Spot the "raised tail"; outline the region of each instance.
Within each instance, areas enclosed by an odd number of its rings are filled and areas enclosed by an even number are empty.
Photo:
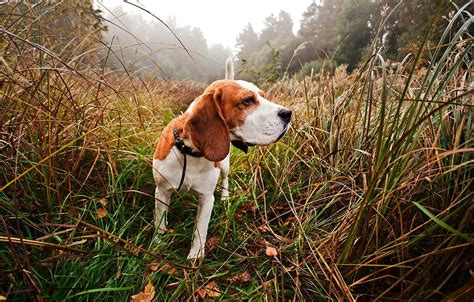
[[[226,61],[226,65],[225,78],[227,80],[234,80],[234,67],[232,55],[231,57],[230,55]]]

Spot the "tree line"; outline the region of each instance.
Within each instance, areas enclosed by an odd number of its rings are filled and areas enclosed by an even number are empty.
[[[111,47],[113,54],[109,56],[108,66],[115,70],[127,69],[127,71],[160,78],[171,79],[189,79],[208,82],[222,77],[224,73],[224,63],[231,51],[219,44],[209,46],[201,29],[189,26],[178,26],[175,18],[169,16],[166,20],[150,19],[145,19],[141,13],[125,13],[121,6],[116,6],[105,14],[105,19],[111,22],[103,38],[104,42]],[[183,43],[179,43],[178,38]]]
[[[447,25],[457,8],[467,3],[467,1],[431,0],[412,0],[408,1],[392,0],[320,0],[319,2],[313,1],[303,13],[299,29],[296,35],[292,33],[293,22],[287,12],[281,11],[277,16],[271,15],[266,18],[263,30],[257,34],[250,23],[242,30],[237,39],[238,57],[240,61],[239,76],[256,81],[273,81],[285,75],[303,76],[318,72],[322,69],[331,70],[336,66],[345,64],[350,72],[369,56],[371,49],[378,49],[387,60],[400,61],[410,53],[416,53],[425,37],[428,36],[428,51],[437,45]]]
[[[271,14],[265,18],[263,29],[257,33],[249,22],[242,30],[236,40],[238,77],[258,82],[267,81],[276,81],[284,75],[302,77],[324,70],[331,71],[337,66],[344,64],[350,72],[365,60],[375,48],[388,60],[400,62],[410,53],[415,54],[427,36],[426,58],[433,51],[456,10],[471,0],[321,0],[312,2],[303,13],[297,33],[293,32],[293,20],[287,12],[281,10],[277,15]],[[38,5],[31,2],[8,3],[0,6],[0,15],[14,17],[4,18],[3,26],[7,31],[15,25],[15,35],[27,34],[29,41],[42,45],[66,62],[70,60],[83,64],[84,68],[105,63],[111,70],[130,72],[162,79],[181,79],[208,82],[224,77],[224,60],[231,54],[231,50],[218,44],[209,46],[202,31],[198,28],[189,26],[178,26],[174,17],[163,20],[145,17],[140,13],[126,13],[120,5],[102,12],[93,7],[91,0],[78,1],[65,1],[62,5],[46,2]],[[20,18],[28,10],[37,11],[38,17],[32,21]],[[452,27],[454,33],[461,24]],[[102,52],[88,51],[101,48]],[[28,27],[29,22],[34,22],[33,27]],[[177,36],[183,44],[178,43]]]

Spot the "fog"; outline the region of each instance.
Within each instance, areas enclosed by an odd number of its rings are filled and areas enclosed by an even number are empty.
[[[104,17],[109,21],[107,25],[108,30],[104,35],[105,42],[112,45],[113,54],[109,65],[117,70],[125,68],[134,72],[153,75],[161,78],[182,79],[189,79],[205,82],[224,77],[224,60],[231,55],[237,55],[239,51],[237,38],[244,28],[249,24],[260,32],[265,26],[265,18],[273,13],[277,15],[281,9],[286,9],[295,20],[299,20],[304,10],[312,0],[299,1],[297,4],[282,0],[256,2],[248,0],[241,0],[237,6],[223,0],[218,2],[206,0],[197,2],[181,1],[145,1],[126,3],[115,1],[96,1],[95,6],[103,11]],[[296,33],[299,27],[296,22],[292,30]]]
[[[400,2],[396,0],[331,0],[290,2],[281,0],[272,2],[262,1],[245,7],[245,0],[236,5],[229,2],[202,1],[191,2],[181,1],[171,2],[138,2],[124,3],[107,1],[95,3],[103,12],[108,30],[103,33],[103,39],[110,47],[111,54],[107,64],[115,70],[123,70],[164,79],[191,80],[207,83],[224,76],[224,61],[232,54],[236,60],[238,77],[259,83],[275,81],[285,76],[305,77],[325,72],[331,72],[341,65],[350,72],[356,68],[376,50],[388,60],[398,61],[417,50],[425,35],[429,33],[428,42],[437,43],[442,35],[452,11],[465,1],[444,2],[440,0],[429,2],[420,1]],[[439,11],[444,18],[440,18],[428,28],[433,11]],[[215,41],[224,41],[224,46]],[[165,15],[173,12],[177,15]]]

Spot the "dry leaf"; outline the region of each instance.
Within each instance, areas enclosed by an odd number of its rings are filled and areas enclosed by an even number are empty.
[[[271,229],[266,225],[262,225],[258,227],[258,230],[264,233],[269,231]]]
[[[207,293],[205,290],[206,289],[197,288],[195,291],[201,299],[204,299],[206,297]]]
[[[104,197],[99,200],[99,201],[103,206],[107,206],[108,204],[108,200]]]
[[[214,280],[210,282],[203,288],[199,288],[194,291],[203,299],[207,296],[210,297],[219,297],[221,296],[221,292],[215,280]]]
[[[220,237],[218,236],[214,236],[206,240],[207,253],[211,251],[218,246],[220,241]]]
[[[161,272],[163,272],[170,275],[179,275],[178,270],[177,272],[176,268],[169,266],[171,265],[165,264],[158,270]]]
[[[70,208],[66,211],[68,211],[68,215],[71,217],[72,217],[76,218],[80,216],[80,215],[79,211],[75,208]]]
[[[132,296],[132,301],[139,302],[151,302],[155,295],[155,289],[151,282],[151,280],[150,279],[148,283],[145,287],[144,291],[143,291],[138,294]]]
[[[173,282],[165,285],[167,287],[173,287],[177,286],[182,282],[180,281],[175,281],[177,282]]]
[[[206,287],[206,288],[208,291],[208,296],[211,297],[220,297],[221,293],[219,288],[216,282],[216,281],[212,280]]]
[[[277,256],[278,252],[276,248],[269,246],[267,246],[266,249],[266,255],[270,257],[274,257]]]
[[[0,301],[7,301],[6,297],[2,295],[0,295]]]
[[[153,262],[148,265],[149,269],[155,272],[158,270],[158,263],[154,262]]]
[[[228,277],[228,281],[232,283],[241,282],[248,282],[251,280],[251,276],[249,272],[247,271],[243,271],[245,272],[240,273],[229,278]]]
[[[284,226],[288,226],[289,223],[295,220],[295,218],[293,217],[289,217],[283,224]]]
[[[97,216],[100,218],[106,217],[107,215],[107,211],[103,208],[99,208],[97,211]]]
[[[205,289],[197,288],[195,291],[201,299],[204,299],[206,297],[207,293]]]

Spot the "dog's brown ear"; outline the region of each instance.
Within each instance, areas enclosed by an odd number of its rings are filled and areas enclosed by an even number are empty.
[[[210,92],[203,95],[197,100],[188,123],[192,142],[197,149],[202,153],[206,159],[216,162],[222,160],[228,155],[230,147],[230,137],[227,125],[223,117],[221,109],[219,104],[221,103],[221,92],[220,89],[214,92]]]

